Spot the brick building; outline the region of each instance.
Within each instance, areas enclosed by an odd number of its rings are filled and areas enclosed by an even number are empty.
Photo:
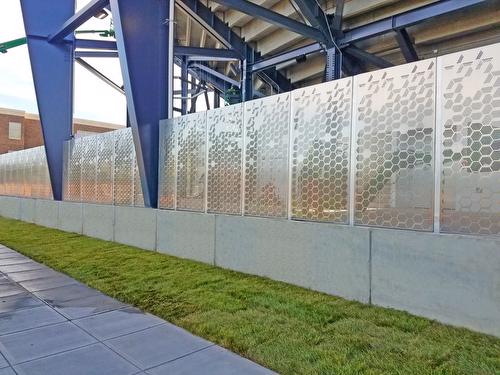
[[[0,108],[0,154],[18,150],[30,148],[43,145],[43,140],[41,126],[38,114],[27,113],[23,111],[3,108]],[[73,130],[73,134],[77,137],[97,133],[105,132],[117,129],[123,127],[122,125],[78,119],[74,119]]]

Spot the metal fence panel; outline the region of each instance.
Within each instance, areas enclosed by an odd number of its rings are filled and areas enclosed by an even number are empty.
[[[290,111],[290,93],[285,93],[256,100],[245,103],[244,118],[244,138],[245,142],[244,153],[244,214],[249,215],[275,217],[287,217],[288,187],[288,166]]]
[[[177,201],[176,205],[178,209],[184,210],[203,211],[205,203],[206,156],[206,113],[202,112],[179,117],[173,120],[177,137],[177,154],[178,158],[177,165]]]
[[[441,170],[441,231],[446,232],[480,234],[500,234],[500,45],[496,44],[440,57],[438,59],[440,77],[438,81],[439,98],[438,107],[438,117],[442,139]]]
[[[128,128],[115,131],[115,151],[114,174],[114,204],[121,205],[134,206],[134,201],[133,189],[134,183],[133,175],[134,167],[134,146],[131,129]]]
[[[96,183],[96,197],[95,201],[98,203],[109,204],[113,204],[113,189],[114,167],[114,153],[115,137],[114,132],[107,132],[95,137],[97,142],[96,146],[97,148],[97,160]]]
[[[354,78],[355,102],[355,142],[356,160],[355,224],[431,231],[433,226],[434,165],[434,148],[436,61],[432,59],[359,75]]]
[[[213,110],[207,112],[208,146],[208,175],[207,184],[208,188],[207,199],[207,211],[216,213],[241,214],[242,210],[242,163],[243,129],[242,105],[238,104]]]
[[[72,201],[81,201],[81,161],[83,156],[84,146],[81,138],[72,140],[70,143],[69,151],[68,174],[68,179],[67,183],[68,189],[68,194],[65,199]]]
[[[341,80],[295,90],[292,95],[292,139],[291,164],[292,218],[307,220],[327,221],[341,223],[347,223],[348,217],[350,132],[351,128],[352,78],[346,78]]]
[[[83,145],[83,152],[81,164],[81,200],[84,202],[96,202],[97,157],[97,136],[87,136],[80,139]]]
[[[176,185],[176,173],[177,167],[176,160],[177,156],[176,135],[174,127],[176,120],[165,120],[160,125],[160,151],[159,160],[160,164],[159,169],[159,207],[167,209],[175,209]]]

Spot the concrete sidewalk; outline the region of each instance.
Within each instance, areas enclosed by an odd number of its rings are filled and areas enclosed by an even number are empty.
[[[161,319],[124,304],[28,258],[0,244],[0,375],[129,375],[138,374],[161,375],[264,375],[275,373],[190,333]]]

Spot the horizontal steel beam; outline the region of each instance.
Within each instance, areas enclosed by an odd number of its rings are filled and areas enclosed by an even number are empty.
[[[240,56],[237,52],[231,49],[210,48],[206,48],[185,46],[174,46],[174,54],[177,56],[186,56],[193,57],[195,56],[213,58],[225,58],[235,60],[239,60]]]
[[[349,30],[345,32],[343,37],[339,38],[337,42],[340,47],[346,47],[353,43],[390,32],[423,22],[431,18],[467,8],[468,7],[483,3],[487,0],[444,0],[394,16]],[[265,59],[257,60],[252,66],[253,72],[272,67],[308,54],[324,51],[324,49],[320,43],[315,43]]]
[[[104,40],[81,39],[75,39],[75,47],[77,48],[88,49],[99,49],[116,51],[117,50],[117,46],[116,41]]]
[[[350,46],[346,48],[345,47],[344,52],[362,61],[367,62],[378,67],[382,68],[386,68],[394,66],[394,64],[382,58],[372,54],[353,46]]]
[[[240,82],[237,81],[230,78],[223,74],[204,65],[196,63],[193,63],[188,66],[191,68],[193,68],[201,70],[232,85],[233,86],[240,88]]]
[[[343,37],[338,40],[338,45],[342,47],[365,39],[370,38],[395,30],[408,27],[433,18],[442,15],[467,8],[476,5],[483,3],[488,0],[443,0],[406,12],[396,15],[365,25],[353,29],[345,32]]]
[[[256,62],[251,66],[251,70],[253,73],[270,68],[289,61],[314,53],[318,52],[323,51],[323,46],[319,43],[315,43],[313,44],[286,52],[279,55],[260,60]]]
[[[58,42],[64,39],[65,37],[73,32],[80,26],[109,4],[109,0],[91,0],[88,4],[75,14],[66,21],[59,29],[49,36],[48,41],[53,43],[54,42]]]
[[[117,51],[105,51],[85,50],[79,50],[75,51],[75,58],[115,58],[119,57]]]
[[[328,41],[323,33],[319,30],[280,14],[246,0],[212,0],[215,2],[241,12],[249,15],[253,17],[258,18],[275,25],[293,32],[326,44]]]

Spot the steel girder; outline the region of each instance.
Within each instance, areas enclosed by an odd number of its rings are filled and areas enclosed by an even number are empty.
[[[21,5],[36,95],[45,146],[45,149],[54,200],[63,200],[63,153],[64,141],[69,140],[72,136],[73,100],[73,69],[74,35],[68,35],[61,43],[53,44],[48,42],[49,36],[67,20],[75,14],[75,0],[52,0],[48,2],[36,0],[21,0]]]
[[[145,204],[149,207],[157,207],[158,191],[158,162],[159,140],[159,124],[160,120],[171,117],[172,105],[173,27],[173,0],[138,1],[134,0],[110,0],[114,23],[121,68],[127,100],[127,108],[133,135]]]
[[[401,30],[411,26],[439,16],[483,3],[488,0],[444,0],[434,3],[371,23],[348,30],[341,37],[337,39],[337,43],[341,48],[345,48],[354,43],[390,32]],[[323,46],[317,42],[275,56],[264,59],[259,59],[250,67],[253,72],[264,70],[289,61],[311,54],[323,51]]]
[[[247,70],[249,77],[253,73],[250,68],[253,63],[260,59],[260,54],[257,52],[233,31],[228,25],[221,20],[206,6],[198,0],[176,0],[176,2],[181,8],[198,22],[206,29],[222,44],[228,48],[236,51],[239,55],[240,60],[247,62],[248,69]],[[272,78],[275,85],[279,87],[281,91],[289,91],[293,89],[293,86],[289,79],[275,69],[275,67],[268,67],[260,72],[268,78]],[[246,83],[249,89],[246,90],[247,100],[253,99],[253,88],[247,76]]]

